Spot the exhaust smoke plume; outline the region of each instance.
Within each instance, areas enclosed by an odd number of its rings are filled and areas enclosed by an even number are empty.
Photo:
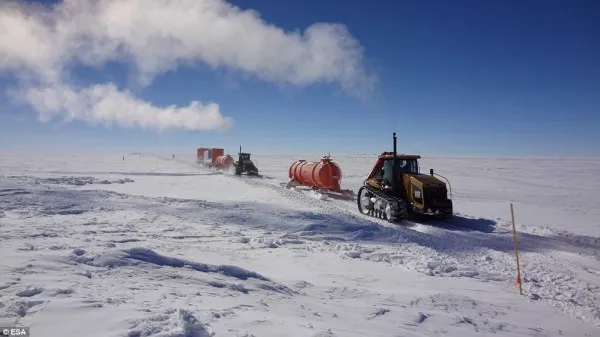
[[[101,67],[108,62],[121,62],[134,65],[136,80],[142,85],[148,85],[159,75],[180,66],[199,65],[236,70],[250,74],[261,80],[291,85],[307,85],[315,83],[337,83],[345,92],[360,97],[368,94],[375,84],[375,77],[364,68],[362,48],[343,25],[318,23],[310,26],[302,33],[285,31],[263,21],[255,11],[239,9],[221,0],[66,0],[52,7],[21,4],[4,0],[0,6],[0,74],[13,74],[19,81],[18,96],[37,110],[43,122],[60,115],[68,120],[77,119],[93,123],[116,123],[123,126],[134,126],[157,130],[172,128],[185,128],[195,130],[221,129],[230,127],[233,122],[230,118],[223,116],[217,103],[192,102],[186,106],[159,107],[135,97],[129,91],[121,91],[112,83],[95,84],[82,88],[73,85],[70,79],[70,68],[75,65]]]

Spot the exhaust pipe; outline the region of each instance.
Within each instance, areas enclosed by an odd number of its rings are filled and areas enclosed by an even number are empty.
[[[392,190],[394,193],[398,193],[399,189],[398,176],[398,162],[396,157],[397,155],[397,139],[395,131],[393,134],[393,157],[392,172],[393,170],[392,177]]]
[[[397,139],[395,131],[393,134],[393,151],[394,159],[396,158],[397,152]]]

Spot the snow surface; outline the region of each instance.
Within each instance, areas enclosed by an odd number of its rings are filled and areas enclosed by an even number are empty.
[[[291,163],[300,158],[279,156],[252,156],[264,178],[238,177],[197,167],[193,155],[162,156],[158,155],[100,155],[22,156],[5,154],[0,157],[0,326],[16,324],[28,326],[46,336],[409,336],[477,336],[495,334],[503,336],[600,336],[600,180],[600,159],[422,159],[422,171],[432,169],[450,179],[457,216],[443,223],[412,219],[397,226],[358,214],[354,202],[334,199],[317,200],[309,195],[281,187]],[[344,170],[343,187],[356,191],[374,163],[374,157],[332,157]],[[518,294],[509,207],[511,201],[515,206],[525,297]]]

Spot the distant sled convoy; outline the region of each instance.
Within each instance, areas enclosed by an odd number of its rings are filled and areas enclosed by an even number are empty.
[[[229,170],[233,168],[235,175],[250,175],[255,176],[259,175],[258,170],[250,158],[251,153],[245,153],[241,152],[241,145],[238,155],[238,161],[235,161],[231,155],[224,155],[224,149],[220,148],[197,148],[197,163],[207,167],[225,170]]]
[[[301,191],[307,191],[346,200],[356,200],[359,212],[366,215],[384,219],[393,223],[402,221],[410,214],[428,216],[443,219],[453,216],[453,203],[451,199],[451,189],[449,199],[447,185],[437,177],[444,178],[450,187],[449,181],[442,176],[437,174],[431,169],[429,174],[420,173],[419,161],[420,155],[397,154],[396,132],[393,136],[393,152],[384,152],[379,155],[372,170],[359,189],[357,194],[350,190],[341,189],[342,172],[338,164],[332,161],[329,156],[325,156],[318,162],[299,160],[292,163],[288,171],[290,181],[281,185]],[[241,146],[236,162],[232,156],[224,154],[224,148],[197,148],[197,163],[207,167],[223,170],[234,170],[235,175],[243,175],[258,176],[258,169],[250,158],[250,154],[241,152]]]

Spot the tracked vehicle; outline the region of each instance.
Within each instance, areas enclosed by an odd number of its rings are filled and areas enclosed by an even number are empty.
[[[397,142],[396,133],[393,133],[393,152],[384,152],[379,155],[376,163],[368,177],[364,181],[357,194],[357,203],[359,212],[376,217],[385,219],[390,222],[399,222],[404,219],[410,214],[416,214],[441,218],[447,218],[452,216],[453,210],[452,200],[448,198],[448,192],[445,183],[437,178],[432,169],[429,175],[420,173],[418,160],[422,157],[415,155],[397,154]]]
[[[240,151],[238,154],[238,161],[234,163],[235,171],[235,175],[242,175],[242,174],[254,176],[260,175],[258,169],[250,158],[251,154],[249,153],[245,153],[241,151],[241,145],[240,147]]]

